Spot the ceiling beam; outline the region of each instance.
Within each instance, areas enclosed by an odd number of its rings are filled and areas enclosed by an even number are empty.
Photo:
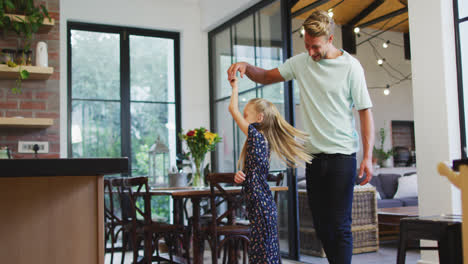
[[[359,25],[358,26],[358,27],[363,28],[376,24],[385,20],[392,18],[401,14],[409,12],[408,11],[408,7],[405,7],[387,14],[372,20]]]
[[[374,11],[386,1],[384,0],[375,0],[356,16],[350,20],[347,24],[348,25],[353,26],[366,17],[371,13]]]
[[[331,0],[318,0],[314,2],[292,13],[292,18],[296,17],[305,13],[322,5],[329,2]]]
[[[293,8],[296,3],[300,1],[298,0],[289,0],[288,3],[288,7],[289,9]]]

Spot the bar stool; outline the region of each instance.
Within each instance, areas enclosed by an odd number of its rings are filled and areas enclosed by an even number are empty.
[[[443,215],[439,216],[415,217],[402,218],[400,221],[400,238],[397,257],[397,264],[405,264],[406,250],[408,249],[431,250],[438,250],[440,264],[459,264],[463,263],[462,245],[461,238],[461,223],[462,219],[460,215]],[[438,242],[438,247],[423,247],[419,246],[413,247],[408,247],[408,241],[414,240],[418,241],[422,239],[429,240],[434,240]]]

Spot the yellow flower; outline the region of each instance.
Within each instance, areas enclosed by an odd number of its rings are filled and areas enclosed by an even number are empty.
[[[208,141],[210,145],[212,144],[215,139],[218,135],[215,133],[209,132],[205,132],[205,136],[204,134],[205,137]]]

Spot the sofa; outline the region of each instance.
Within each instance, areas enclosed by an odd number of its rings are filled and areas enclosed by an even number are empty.
[[[417,179],[416,168],[410,167],[406,167],[402,168],[390,168],[376,169],[370,183],[372,185],[377,189],[377,207],[380,208],[403,207],[408,206],[418,206]]]

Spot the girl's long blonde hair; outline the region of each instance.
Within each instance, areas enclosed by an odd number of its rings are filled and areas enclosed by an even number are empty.
[[[264,113],[263,121],[257,126],[257,130],[263,134],[267,140],[269,144],[270,151],[274,152],[289,166],[294,167],[303,166],[302,161],[310,162],[312,157],[307,153],[303,144],[299,143],[296,139],[303,142],[308,139],[308,134],[297,129],[290,125],[281,115],[274,104],[262,98],[254,98],[249,101],[246,106],[252,104],[257,113]],[[237,166],[243,169],[246,153],[247,139],[242,149]]]

